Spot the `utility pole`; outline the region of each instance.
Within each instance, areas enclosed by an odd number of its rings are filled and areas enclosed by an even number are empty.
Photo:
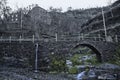
[[[21,34],[23,38],[23,34],[22,30],[23,26],[22,27],[23,21],[22,23],[23,19],[22,21],[23,18],[22,14],[22,10],[21,8],[20,18],[20,22]]]
[[[21,19],[20,26],[22,30],[22,8],[21,10]]]
[[[102,12],[103,22],[105,35],[105,40],[107,40],[107,31],[106,26],[104,13],[103,9],[102,7]]]
[[[35,72],[38,72],[38,43],[36,43],[36,47],[35,54]]]
[[[58,40],[58,35],[59,34],[55,33],[55,37],[56,43]]]

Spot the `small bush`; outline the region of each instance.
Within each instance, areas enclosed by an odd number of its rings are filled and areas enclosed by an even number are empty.
[[[110,62],[111,63],[115,64],[120,66],[120,45],[116,50],[114,57]]]
[[[79,72],[78,71],[77,67],[71,67],[69,70],[70,75],[71,74],[75,74]]]
[[[64,57],[57,56],[53,56],[55,57],[52,57],[50,65],[51,69],[51,71],[52,71],[55,72],[53,71],[58,72],[66,72],[67,69],[66,62],[64,59]]]
[[[120,66],[120,45],[117,49],[116,47],[116,50],[112,59],[109,61],[107,62],[110,63],[115,64]]]
[[[70,59],[72,62],[73,66],[77,65],[81,65],[82,64],[79,58],[80,58],[80,54],[76,54]]]

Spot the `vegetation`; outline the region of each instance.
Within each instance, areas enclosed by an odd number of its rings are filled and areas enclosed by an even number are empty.
[[[35,8],[37,6],[35,5],[30,5],[26,8],[17,8],[17,13],[20,14],[20,12],[24,13],[26,14],[22,15],[23,23],[22,22],[23,26],[24,29],[24,26],[27,30],[31,30],[31,32],[34,32],[35,36],[39,37],[40,34],[46,34],[53,35],[57,32],[59,34],[65,34],[65,33],[69,34],[78,33],[80,31],[81,27],[77,27],[80,26],[87,21],[97,14],[101,9],[96,8],[95,10],[93,9],[83,9],[85,10],[81,9],[73,10],[72,7],[69,7],[67,12],[62,13],[62,8],[56,8],[50,7],[48,11],[39,7]],[[12,26],[16,26],[16,24],[9,24]],[[8,13],[9,11],[11,9],[8,9]],[[11,20],[8,20],[8,24],[9,22]],[[7,1],[5,0],[0,0],[3,1]],[[37,14],[32,14],[32,13],[36,13]],[[4,11],[3,8],[2,11]],[[7,16],[8,18],[10,17],[8,16]],[[18,26],[20,25],[18,24],[17,24]],[[9,28],[14,28],[12,27],[11,27]],[[39,19],[38,17],[39,14]],[[40,9],[40,13],[39,11]],[[15,13],[14,11],[13,13]]]
[[[89,64],[95,65],[98,64],[98,61],[96,57],[94,57],[96,56],[92,57],[92,59],[89,59],[85,61]]]
[[[80,54],[76,54],[70,59],[71,61],[73,66],[78,65],[82,64],[81,63],[80,58]]]
[[[76,53],[78,53],[74,55],[71,59],[71,60],[73,64],[73,66],[76,65],[83,65],[84,63],[87,64],[93,64],[93,65],[98,63],[97,59],[95,54],[93,54],[94,52],[90,49],[86,47],[80,47],[76,49],[71,52]],[[84,60],[83,59],[84,57],[88,57],[88,59]]]
[[[120,65],[120,49],[118,49],[115,55],[115,60],[116,58],[115,62],[116,61],[115,63],[118,65]]]
[[[112,60],[110,61],[109,62],[120,66],[120,48],[119,46],[116,50],[115,54]]]
[[[89,49],[85,47],[83,48],[84,47],[80,48],[79,48],[72,52],[76,53],[75,52],[77,53],[73,55],[70,59],[70,60],[72,63],[71,67],[70,65],[69,68],[68,73],[73,74],[74,74],[78,73],[78,69],[77,66],[84,65],[90,65],[88,64],[93,65],[97,65],[99,63],[97,59],[95,54],[91,54],[94,53]],[[79,52],[80,51],[82,52]]]
[[[51,6],[48,11],[51,12],[61,12],[62,10],[61,6],[60,8],[54,8]]]
[[[76,54],[70,59],[72,62],[74,67],[76,65],[91,64],[94,65],[98,64],[98,61],[95,55],[89,54],[85,53],[87,54]],[[92,57],[85,60],[81,59],[86,56],[90,57]]]
[[[7,18],[10,13],[11,9],[8,5],[7,7],[7,0],[0,0],[0,17],[4,19],[5,22]]]
[[[71,67],[68,71],[70,74],[74,74],[78,73],[78,71],[77,67],[73,66],[75,67]]]
[[[52,55],[51,58],[51,64],[50,62],[51,71],[56,72],[65,72],[67,69],[65,58],[57,55]]]

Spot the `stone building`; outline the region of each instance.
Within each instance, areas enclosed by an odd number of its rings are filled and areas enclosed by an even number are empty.
[[[27,21],[27,17],[25,16],[28,15],[21,10],[19,10],[19,11],[11,13],[7,18],[7,19],[6,23],[2,24],[2,27],[4,27],[4,31],[3,29],[1,35],[3,38],[9,38],[10,35],[12,38],[19,38],[20,36],[25,37],[30,33],[28,32],[32,33],[32,30],[31,32],[26,24],[28,23],[24,21]],[[32,34],[28,35],[30,36],[34,35]]]

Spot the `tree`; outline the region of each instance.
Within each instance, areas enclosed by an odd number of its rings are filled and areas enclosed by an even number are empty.
[[[72,7],[68,7],[67,10],[68,11],[72,11]]]
[[[51,61],[50,66],[52,71],[61,72],[65,72],[67,68],[66,63],[66,61],[64,57],[63,56],[59,56],[54,54],[54,55],[51,56]]]
[[[50,8],[49,6],[49,11],[52,12],[62,12],[62,8],[61,7],[59,8],[54,8],[51,6]]]
[[[11,9],[8,5],[7,7],[7,0],[0,0],[0,17],[5,20],[7,20],[7,16],[9,16]]]

